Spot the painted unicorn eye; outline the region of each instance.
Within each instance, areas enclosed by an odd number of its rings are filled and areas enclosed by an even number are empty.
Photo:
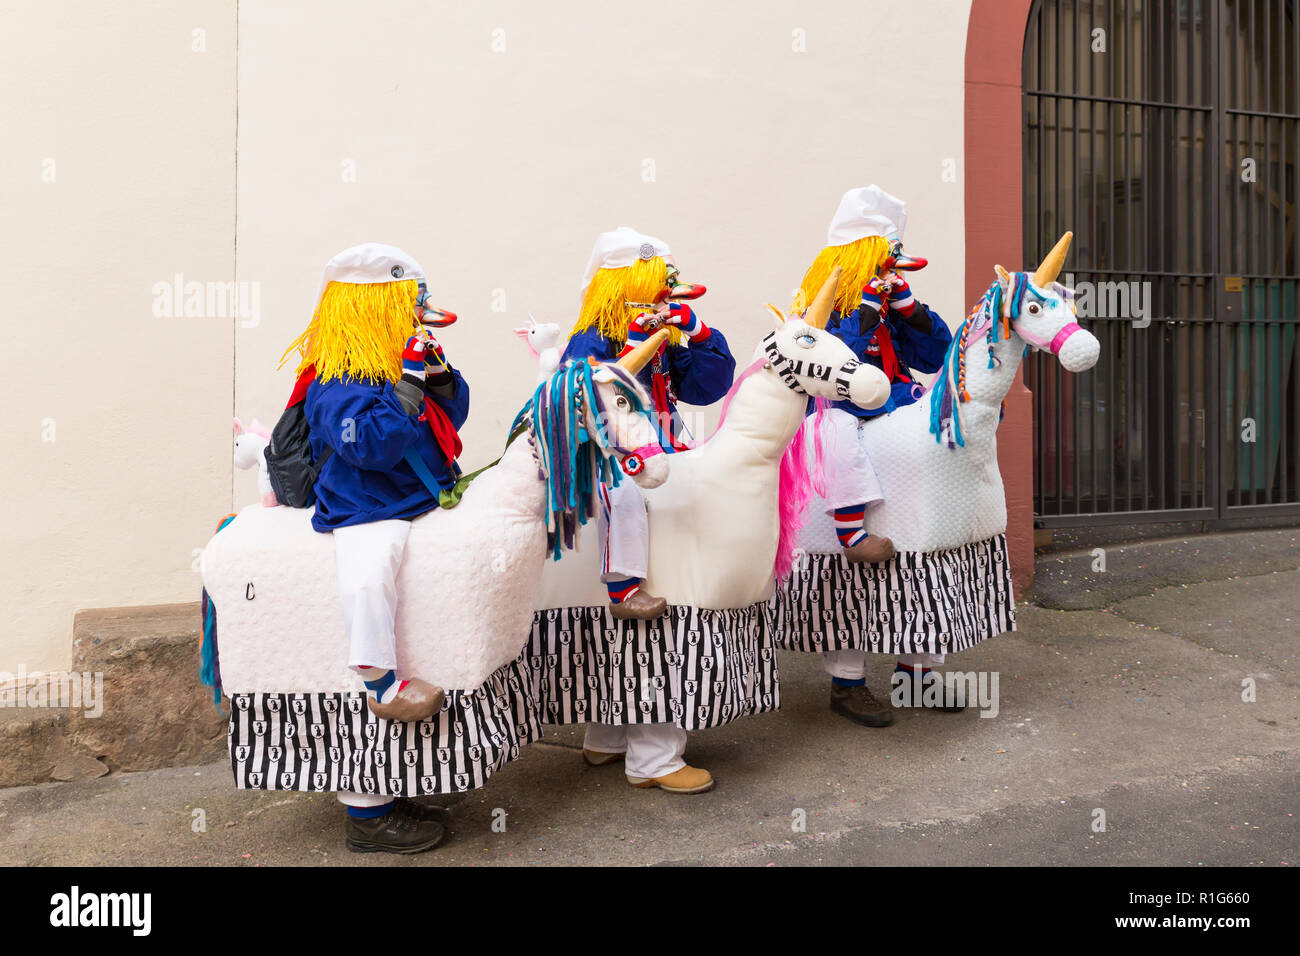
[[[1027,307],[1027,311],[1029,315],[1036,316],[1040,314],[1042,310],[1041,306],[1037,303],[1030,303]]]
[[[616,398],[616,406],[625,410],[629,408],[630,404],[627,398],[621,395]]]
[[[802,347],[807,348],[811,348],[816,344],[817,340],[815,336],[808,332],[804,332],[795,337],[796,343]]]

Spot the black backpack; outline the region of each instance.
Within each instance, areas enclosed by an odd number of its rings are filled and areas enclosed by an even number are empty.
[[[324,463],[334,450],[327,447],[319,459],[314,461],[308,439],[309,427],[304,410],[305,402],[301,401],[285,409],[275,426],[265,452],[271,486],[280,504],[303,509],[315,504],[314,484]]]

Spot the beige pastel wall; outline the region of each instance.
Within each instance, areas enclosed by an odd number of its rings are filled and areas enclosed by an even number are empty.
[[[273,420],[292,383],[277,359],[310,315],[323,262],[342,247],[369,240],[399,244],[423,262],[436,298],[462,316],[441,340],[473,385],[464,461],[470,467],[494,458],[534,376],[534,362],[510,332],[528,313],[568,326],[574,315],[578,282],[596,232],[626,224],[668,240],[685,274],[711,287],[698,309],[745,361],[765,328],[762,301],[786,305],[803,269],[824,241],[827,221],[844,188],[874,182],[909,200],[908,248],[934,264],[913,283],[920,296],[954,322],[963,314],[962,82],[968,0],[848,2],[695,3],[664,0],[649,7],[582,0],[560,4],[391,2],[290,4],[240,0],[239,13],[237,186],[234,166],[233,99],[203,88],[181,60],[139,99],[123,87],[166,34],[199,25],[199,16],[148,13],[147,36],[124,39],[95,95],[155,126],[151,173],[132,167],[126,181],[143,189],[168,181],[173,203],[152,205],[119,181],[111,192],[84,193],[51,220],[37,183],[23,189],[23,221],[44,231],[44,250],[63,257],[71,232],[109,289],[83,293],[109,328],[131,330],[136,349],[113,353],[112,376],[97,395],[116,420],[100,425],[70,393],[31,368],[10,400],[22,413],[3,427],[37,464],[10,484],[9,495],[25,495],[28,559],[5,550],[19,578],[10,595],[39,598],[41,611],[0,639],[0,670],[25,656],[52,664],[64,659],[72,607],[191,598],[190,547],[227,510],[256,497],[251,474],[229,472],[230,414]],[[134,305],[139,289],[179,271],[202,279],[232,265],[237,279],[258,296],[258,316],[209,322],[157,321]],[[65,148],[91,164],[139,147],[141,133],[98,115],[93,138]],[[59,460],[33,438],[44,415],[62,416],[71,430]],[[6,277],[33,318],[72,304]],[[95,475],[91,497],[70,507],[47,495],[50,487],[84,491],[85,471]],[[45,22],[32,27],[49,55],[68,40],[66,29]],[[51,355],[61,336],[28,332],[23,354]],[[0,94],[28,128],[45,122],[8,88]],[[27,165],[56,150],[32,132]],[[72,102],[86,75],[70,69],[61,103]],[[25,261],[49,263],[6,235]],[[78,208],[95,218],[93,234],[77,221]],[[40,56],[24,43],[21,52],[33,70]],[[213,18],[234,14],[231,4],[213,4]],[[145,502],[141,482],[167,497]],[[233,81],[234,56],[225,60],[224,82]]]
[[[0,18],[0,289],[5,373],[0,379],[0,445],[5,451],[0,486],[0,672],[67,667],[75,608],[193,600],[199,587],[192,560],[230,501],[231,471],[228,440],[233,337],[230,321],[212,317],[168,318],[154,315],[152,286],[179,273],[194,281],[228,281],[234,269],[235,6],[217,1],[109,3],[88,1],[6,3]]]

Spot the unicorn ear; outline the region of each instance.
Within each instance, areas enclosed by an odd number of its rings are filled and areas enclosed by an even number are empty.
[[[1011,275],[999,264],[995,266],[995,270],[1004,288],[1009,288],[1011,284]]]
[[[234,420],[234,433],[237,435],[243,434],[244,430],[241,422],[239,418],[235,416]]]
[[[779,328],[786,320],[784,314],[776,306],[769,302],[764,304],[764,306],[775,319],[775,323]]]

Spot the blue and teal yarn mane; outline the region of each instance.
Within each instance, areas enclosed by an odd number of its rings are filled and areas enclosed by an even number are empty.
[[[546,519],[549,551],[553,560],[575,547],[577,528],[596,514],[599,506],[599,485],[618,486],[623,474],[601,450],[610,444],[606,434],[591,435],[586,426],[585,410],[590,408],[600,423],[603,411],[593,378],[591,364],[575,360],[564,365],[547,381],[538,386],[531,400],[521,409],[511,426],[511,433],[530,420],[533,425],[534,442],[546,487]],[[633,394],[636,406],[640,408],[640,400]]]
[[[952,433],[948,439],[948,448],[965,447],[959,404],[971,401],[966,386],[965,357],[969,344],[987,331],[989,370],[1001,363],[994,353],[995,343],[1011,335],[1011,320],[1019,317],[1025,294],[1029,286],[1029,276],[1025,273],[1013,273],[1008,297],[1004,297],[1001,281],[996,279],[959,328],[947,352],[932,389],[929,431],[935,436],[936,442],[943,442],[943,423],[945,419],[952,421]],[[1007,314],[1003,315],[1005,305]]]
[[[201,592],[202,632],[200,654],[200,678],[203,685],[212,688],[214,694],[213,703],[219,714],[222,691],[217,640],[217,621],[215,608],[205,588]],[[218,534],[237,516],[232,514],[223,518],[216,529]]]

